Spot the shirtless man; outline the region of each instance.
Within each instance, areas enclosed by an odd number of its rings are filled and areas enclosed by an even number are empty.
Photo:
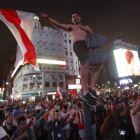
[[[133,100],[133,108],[130,112],[131,117],[132,121],[135,131],[136,140],[140,140],[140,100],[134,99]]]
[[[95,87],[95,85],[101,70],[102,70],[103,66],[104,65],[100,65],[98,66],[94,69],[92,74],[90,88],[87,87],[88,83],[88,75],[89,61],[89,57],[85,41],[85,37],[89,34],[93,34],[92,30],[87,26],[83,26],[80,21],[81,21],[81,18],[78,13],[76,13],[76,12],[72,14],[72,21],[74,25],[70,24],[62,24],[54,20],[47,15],[45,14],[43,14],[39,15],[43,18],[48,20],[49,22],[57,27],[69,32],[71,36],[73,43],[73,49],[76,54],[78,58],[81,63],[81,72],[80,70],[81,79],[82,83],[83,91],[84,92],[82,98],[84,100],[89,104],[91,105],[95,105],[98,103],[95,101],[99,100],[94,89]]]

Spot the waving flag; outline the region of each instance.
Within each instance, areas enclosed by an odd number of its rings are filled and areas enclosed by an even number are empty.
[[[14,36],[20,47],[23,55],[23,60],[22,64],[27,63],[29,63],[34,66],[35,70],[39,71],[39,68],[37,62],[36,56],[35,49],[31,41],[32,33],[34,25],[34,15],[32,14],[27,13],[23,12],[19,12],[15,10],[1,9],[0,10],[0,18],[8,27]]]
[[[74,88],[71,93],[71,96],[74,97],[75,97],[75,95]]]
[[[60,87],[60,85],[58,85],[57,91],[56,95],[60,98],[58,99],[62,99],[62,95]]]

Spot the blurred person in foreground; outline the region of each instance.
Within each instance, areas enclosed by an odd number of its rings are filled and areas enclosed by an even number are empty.
[[[0,126],[0,140],[10,140],[9,136],[8,135],[4,129]]]
[[[17,121],[18,123],[18,128],[14,133],[11,139],[12,140],[36,140],[36,137],[34,131],[32,129],[28,129],[26,126],[26,118],[22,116],[20,117],[19,117]]]
[[[61,140],[65,140],[63,132],[63,131],[60,129],[64,127],[64,122],[61,116],[61,113],[60,112],[56,112],[56,109],[53,109],[51,110],[49,115],[51,120],[47,123],[47,126],[48,136],[47,140],[52,140],[56,139],[54,140],[60,139]]]
[[[46,140],[48,136],[47,135],[47,126],[46,128],[47,124],[47,123],[45,119],[46,117],[46,112],[43,110],[41,110],[38,116],[39,119],[37,121],[35,127],[36,132],[37,140]]]
[[[130,114],[132,121],[135,131],[135,134],[136,140],[140,140],[140,98],[139,100],[136,98],[134,98],[133,101],[133,108],[130,112]]]
[[[118,127],[117,126],[117,120],[115,116],[114,115],[111,115],[107,116],[107,117],[104,122],[102,126],[101,125],[100,134],[103,136],[103,140],[121,140],[121,138]]]
[[[115,101],[116,106],[115,115],[117,119],[118,127],[120,130],[126,130],[126,127],[125,118],[127,115],[127,108],[125,103],[118,100]]]
[[[9,136],[11,138],[14,133],[18,128],[17,127],[13,125],[14,117],[12,114],[10,114],[6,116],[5,119],[5,125],[2,127],[4,128],[6,132]]]

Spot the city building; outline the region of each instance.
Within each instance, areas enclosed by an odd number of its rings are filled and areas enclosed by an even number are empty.
[[[35,23],[33,32],[32,37],[32,42],[35,48],[35,49],[37,56],[37,61],[39,65],[40,69],[40,71],[35,71],[31,64],[26,64],[22,66],[19,65],[23,57],[19,46],[17,46],[16,60],[15,64],[15,68],[12,74],[13,80],[12,98],[17,99],[25,99],[34,100],[35,98],[36,97],[41,98],[39,97],[44,97],[44,99],[46,95],[53,97],[54,100],[58,85],[60,85],[61,91],[63,95],[66,94],[75,88],[76,89],[78,93],[81,87],[79,89],[80,81],[80,80],[78,76],[79,74],[79,65],[78,60],[74,52],[73,53],[72,40],[69,34],[70,33],[65,32],[60,29],[44,26],[42,27],[39,21],[40,20],[35,19]],[[68,88],[70,84],[71,88]],[[51,59],[51,64],[50,62]]]
[[[129,86],[129,87],[134,85],[140,83],[139,79],[140,75],[140,66],[139,68],[140,62],[139,60],[140,56],[140,47],[136,45],[124,42],[122,39],[116,39],[112,44],[110,49],[110,53],[108,58],[107,61],[107,66],[110,80],[112,84],[117,84],[119,86],[121,85],[122,87]],[[130,52],[132,54],[133,64],[131,64],[128,62],[131,57],[132,56],[126,56],[126,52]],[[126,82],[126,86],[125,84],[120,84],[123,82],[120,80],[124,80],[129,82]],[[134,70],[133,71],[133,72],[130,71]],[[135,72],[136,71],[138,72]],[[134,82],[131,82],[132,81]]]

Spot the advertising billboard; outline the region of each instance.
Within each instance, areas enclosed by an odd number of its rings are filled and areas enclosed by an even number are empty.
[[[138,54],[138,52],[133,50],[123,49],[125,48],[119,48],[121,49],[117,49],[113,51],[114,53],[115,60],[117,68],[118,74],[119,77],[132,76],[140,76],[140,62]]]

